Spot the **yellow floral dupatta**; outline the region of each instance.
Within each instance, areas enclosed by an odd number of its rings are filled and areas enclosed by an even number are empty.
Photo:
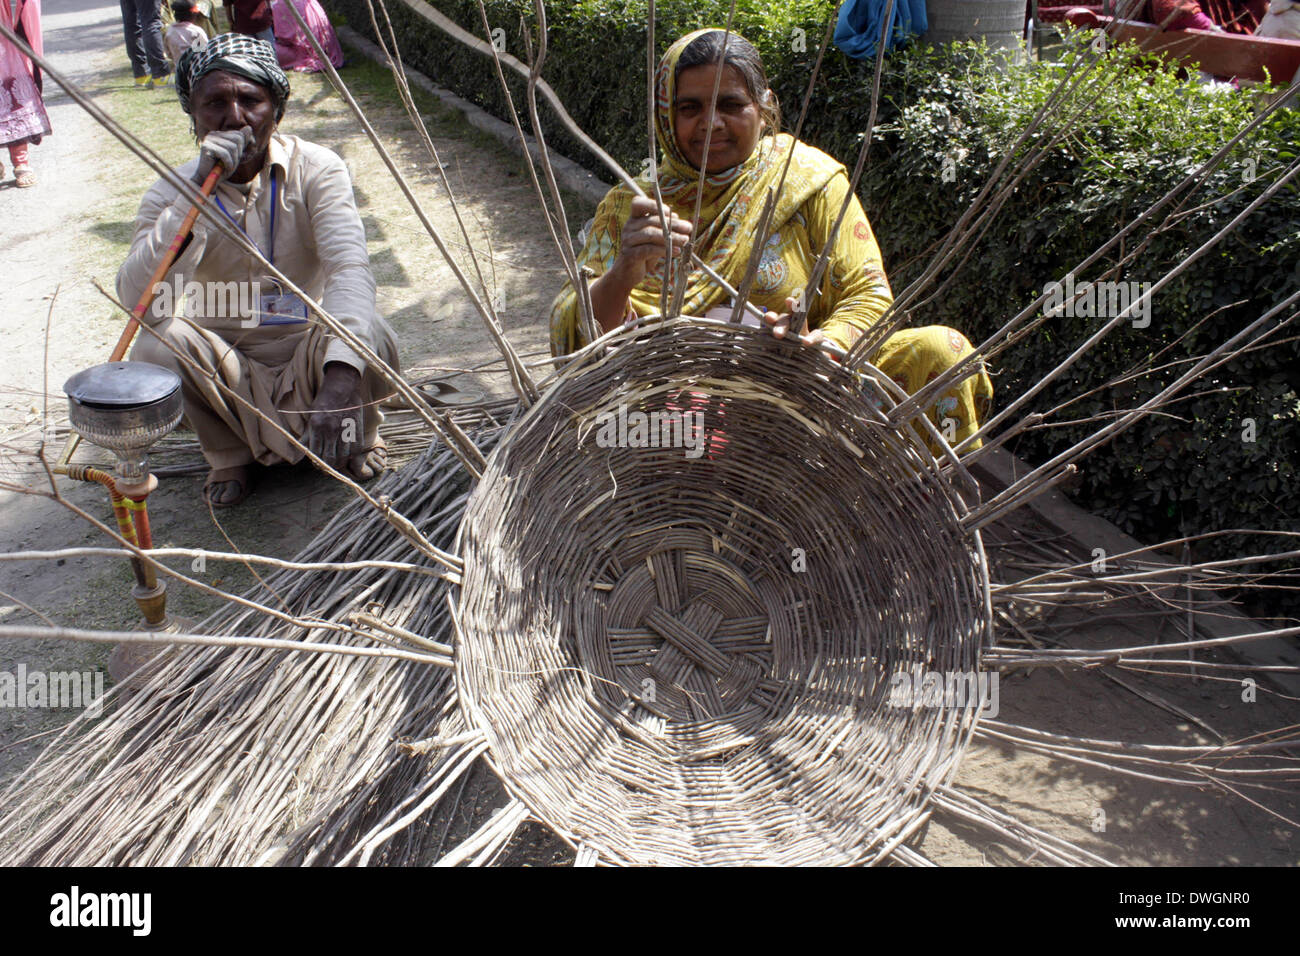
[[[752,154],[741,165],[704,177],[700,216],[694,232],[696,254],[734,287],[739,287],[754,249],[762,208],[769,190],[776,190],[788,154],[793,150],[788,172],[774,210],[768,234],[775,233],[843,168],[840,163],[786,134],[764,135]],[[675,85],[678,59],[690,43],[711,30],[700,30],[679,38],[664,54],[656,75],[656,136],[662,157],[658,180],[665,204],[688,221],[694,216],[699,171],[689,164],[677,146],[675,135]],[[634,193],[623,185],[612,188],[599,205],[586,243],[578,257],[578,264],[599,276],[611,268],[618,254],[622,230],[629,217]],[[576,292],[567,285],[553,304],[550,325],[552,354],[567,354],[585,345],[578,317]],[[729,301],[726,292],[697,267],[689,273],[682,314],[702,315],[711,308]],[[641,316],[658,313],[663,279],[661,274],[649,274],[630,296],[632,308]],[[645,176],[636,181],[651,196],[654,184]]]

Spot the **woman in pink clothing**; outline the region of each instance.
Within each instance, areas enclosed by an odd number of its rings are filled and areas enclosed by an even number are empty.
[[[208,34],[197,22],[202,13],[192,0],[174,0],[171,5],[175,21],[165,32],[163,42],[165,53],[175,67],[184,51],[196,46],[201,48],[206,45]]]
[[[1268,8],[1268,0],[1150,0],[1148,20],[1167,30],[1198,29],[1252,36]]]
[[[36,185],[36,177],[28,162],[28,145],[39,144],[43,136],[52,132],[41,94],[42,77],[39,69],[13,44],[0,37],[0,145],[8,148],[15,175],[16,185],[21,188]],[[0,0],[0,21],[19,36],[40,56],[43,52],[40,24],[40,0]],[[3,163],[0,161],[0,179],[4,178]]]
[[[293,2],[298,11],[335,68],[343,66],[343,55],[341,47],[327,16],[317,0],[272,0],[271,4],[273,16],[277,58],[284,69],[302,72],[318,72],[323,70],[324,66],[303,30],[299,26],[287,4]]]

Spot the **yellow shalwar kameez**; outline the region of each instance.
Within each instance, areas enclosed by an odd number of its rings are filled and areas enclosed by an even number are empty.
[[[694,229],[695,253],[738,289],[751,257],[765,196],[779,185],[790,149],[794,153],[775,205],[769,237],[762,250],[750,301],[766,310],[785,313],[787,300],[805,289],[850,186],[844,167],[828,155],[785,134],[764,137],[743,164],[705,177],[700,215]],[[893,301],[876,240],[857,196],[853,196],[832,248],[829,266],[808,311],[808,324],[845,349],[880,319]],[[870,360],[910,395],[973,351],[962,333],[944,326],[900,330],[889,336]],[[657,72],[656,136],[662,153],[659,182],[665,203],[682,218],[693,219],[699,175],[676,146],[674,113],[676,64],[685,48],[705,30],[680,38],[666,53]],[[927,415],[954,445],[975,432],[992,399],[992,385],[982,367],[942,394]],[[613,266],[634,195],[626,186],[616,186],[600,203],[578,262],[599,276]],[[568,354],[587,344],[580,328],[576,294],[568,284],[553,303],[550,320],[551,351],[556,356]],[[731,302],[724,290],[697,268],[688,279],[682,314],[701,315]],[[630,296],[629,308],[641,317],[659,313],[662,270],[648,275]],[[637,183],[653,196],[653,184],[643,177]]]

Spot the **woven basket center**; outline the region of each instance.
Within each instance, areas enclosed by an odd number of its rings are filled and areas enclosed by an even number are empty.
[[[653,552],[619,576],[609,598],[605,634],[615,672],[612,676],[627,694],[610,701],[639,723],[654,724],[650,717],[674,721],[703,720],[738,714],[755,706],[766,707],[777,687],[766,678],[773,662],[768,617],[752,583],[739,568],[704,549],[675,548]]]

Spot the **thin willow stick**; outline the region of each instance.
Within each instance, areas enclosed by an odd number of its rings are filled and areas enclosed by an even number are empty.
[[[286,614],[269,606],[223,590],[200,580],[185,575],[151,557],[150,551],[140,549],[122,537],[117,529],[100,521],[61,495],[9,486],[5,489],[48,498],[55,501],[109,537],[121,544],[140,561],[150,564],[157,572],[227,602],[240,605],[292,625],[310,629],[319,629],[345,631],[345,627],[323,619],[306,619]]]
[[[580,287],[581,278],[576,259],[567,235],[567,222],[563,228],[558,227],[550,212],[532,154],[530,149],[501,64],[501,53],[495,44],[488,43],[495,69],[509,115],[519,140],[526,166],[545,222],[554,242],[561,254],[562,263],[578,297],[578,307],[579,321],[590,331],[588,324],[595,326],[589,299]],[[491,37],[491,28],[488,18],[485,4],[479,0],[478,6],[482,23],[487,36]],[[543,140],[538,140],[540,157],[546,155],[546,147]]]
[[[323,472],[352,490],[355,495],[365,501],[388,520],[391,525],[427,556],[454,572],[459,572],[461,566],[458,558],[443,551],[427,540],[404,515],[391,508],[391,504],[375,498],[357,482],[318,456],[308,445],[223,382],[216,373],[201,369],[196,362],[146,324],[141,329],[154,337],[186,366],[203,374],[228,398],[233,400],[271,426]],[[121,310],[126,307],[95,282],[96,289]],[[448,446],[468,469],[469,465],[452,443],[448,442]],[[457,432],[463,433],[451,418],[447,418]]]
[[[1300,300],[1300,292],[1296,292],[1223,343],[1210,354],[1213,359],[1207,357],[1152,398],[1116,421],[1099,429],[1033,470],[1004,490],[995,499],[1009,499],[1043,480],[1045,475],[1052,474],[1064,463],[1076,460],[1089,451],[1130,427],[1148,411],[1180,391],[1210,368],[1222,364],[1232,357],[1235,346],[1240,342],[1249,340],[1263,324]],[[1294,314],[1281,321],[1289,323],[1298,317]],[[1293,174],[1300,170],[1300,162],[1293,169]]]
[[[223,647],[245,647],[301,653],[337,654],[358,657],[383,657],[451,668],[455,664],[450,658],[395,649],[239,636],[194,634],[164,631],[152,632],[96,630],[26,625],[0,625],[0,639],[46,640],[50,639],[94,643],[159,645],[166,644]]]
[[[410,92],[392,24],[384,0],[379,0],[392,43],[391,51],[378,25],[372,0],[367,0],[369,15],[381,49],[389,63],[399,97],[431,159],[445,191],[455,219],[484,295],[482,300],[486,309],[485,322],[489,314],[494,324],[493,339],[502,355],[515,394],[528,404],[536,400],[537,390],[521,358],[506,337],[466,226],[448,176],[427,128]]]
[[[525,40],[530,49],[530,63],[526,91],[530,119],[534,135],[539,147],[538,160],[543,170],[552,198],[552,213],[558,221],[560,239],[558,245],[567,270],[571,272],[576,290],[579,280],[577,260],[560,190],[554,174],[537,105],[537,86],[548,51],[548,30],[543,0],[534,0],[534,9],[538,24],[538,49],[535,57],[531,56],[531,43],[528,32],[524,33]],[[579,301],[586,312],[580,314],[585,322],[589,320],[594,326],[594,320],[587,297],[580,292]]]
[[[646,113],[648,152],[648,175],[651,183],[661,230],[664,236],[671,237],[669,212],[665,209],[659,180],[658,159],[658,146],[656,130],[657,102],[657,59],[655,53],[655,30],[656,8],[655,0],[647,0],[647,40],[646,63],[647,105]],[[662,269],[663,279],[660,284],[660,315],[668,316],[670,308],[670,292],[668,280],[670,269],[671,256],[665,256]]]
[[[414,411],[425,420],[439,437],[454,448],[472,474],[477,475],[483,462],[474,460],[477,450],[454,423],[444,419],[364,342],[323,308],[263,256],[259,247],[204,203],[197,208],[205,221],[261,264],[287,290],[300,296],[317,317],[339,338],[361,356],[405,398]],[[199,195],[193,184],[178,176],[157,153],[101,110],[80,88],[0,23],[0,35],[15,43],[23,53],[55,79],[71,98],[168,183],[190,199]],[[100,289],[108,298],[129,314],[130,310]],[[465,446],[474,454],[466,455]]]
[[[1115,662],[1127,657],[1143,654],[1160,654],[1212,647],[1300,635],[1300,626],[1260,631],[1239,635],[1161,644],[1152,644],[1092,650],[1084,649],[1052,649],[1048,648],[1032,650],[994,646],[985,651],[985,661],[998,666],[1052,666],[1063,663],[1086,665]]]
[[[793,131],[791,147],[783,163],[782,171],[774,191],[770,195],[774,206],[784,190],[785,184],[794,153],[799,141],[823,61],[825,52],[831,41],[837,17],[829,17],[827,22],[801,105],[800,112]],[[767,243],[772,225],[769,213],[760,219],[754,247],[755,251],[744,282],[741,286],[736,308],[730,320],[734,323],[739,322],[743,302],[747,300],[752,281],[762,257],[762,253]],[[780,130],[773,130],[773,136],[779,135]]]
[[[339,76],[319,42],[294,5],[289,3],[288,8],[315,51],[328,78],[352,111],[422,225],[430,236],[483,321],[497,347],[508,359],[515,354],[499,329],[495,317],[475,292],[469,279],[451,254],[440,232],[430,219],[363,111]],[[537,397],[530,388],[531,379],[515,357],[514,367],[519,375],[518,383],[524,386],[526,394],[520,396],[522,401],[531,402]],[[476,465],[480,470],[483,462]]]
[[[706,130],[700,167],[696,183],[696,199],[691,222],[698,223],[702,206],[704,186],[708,175],[707,169],[709,152],[720,85],[724,71],[726,52],[730,40],[736,5],[736,0],[730,0],[726,25],[709,102],[705,115]]]
[[[1263,124],[1279,104],[1272,104],[1258,114],[1208,159],[1069,271],[1075,274],[1083,273],[1167,205],[1202,181],[1220,165],[1235,145]],[[976,347],[970,355],[954,364],[953,377],[932,383],[928,384],[913,395],[911,401],[918,407],[924,407],[955,382],[966,376],[976,365],[995,355],[999,342],[1009,344],[1047,320],[1042,309],[1049,295],[1045,292]],[[972,442],[980,439],[1041,390],[1041,384],[1035,384],[1009,406],[982,425],[976,433],[957,447],[962,451]],[[850,365],[866,355],[863,351],[850,351]],[[1290,92],[1300,91],[1300,78],[1289,88]],[[1018,333],[1028,319],[1038,317]]]
[[[173,557],[242,563],[250,563],[285,569],[304,571],[345,572],[369,569],[388,569],[435,577],[443,577],[443,573],[427,566],[398,561],[298,562],[242,552],[228,552],[176,547],[151,548],[145,553],[156,559]],[[98,547],[70,547],[65,549],[7,552],[0,552],[0,561],[59,560],[81,557],[102,557],[133,558],[139,556],[130,550]]]
[[[803,332],[814,295],[817,294],[840,229],[850,207],[856,196],[856,189],[865,165],[874,130],[879,101],[882,74],[885,57],[886,41],[896,0],[887,0],[877,52],[870,112],[862,145],[860,149],[845,197],[804,289],[802,299],[791,316],[790,331],[797,335]]]
[[[554,110],[559,121],[572,136],[588,149],[636,196],[646,198],[646,193],[622,167],[578,126],[549,85],[539,79],[536,84],[536,89]],[[463,44],[486,56],[494,56],[527,80],[530,68],[507,53],[503,53],[464,30],[454,22],[422,0],[403,0],[411,9]],[[735,296],[738,292],[730,283],[696,255],[692,261],[695,266],[700,269],[729,295]],[[761,319],[765,313],[750,302],[745,307],[754,316]]]

